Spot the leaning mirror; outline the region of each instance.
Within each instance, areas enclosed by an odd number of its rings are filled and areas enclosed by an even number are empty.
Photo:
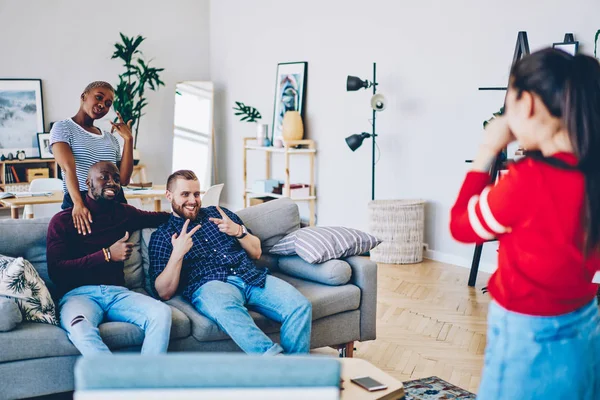
[[[175,100],[174,123],[173,156],[172,170],[188,169],[194,171],[200,181],[201,187],[204,191],[213,184],[215,169],[213,127],[213,83],[201,81],[186,81],[176,84]]]

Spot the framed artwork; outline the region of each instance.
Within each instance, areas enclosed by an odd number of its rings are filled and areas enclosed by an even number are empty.
[[[569,42],[553,43],[553,48],[558,49],[564,51],[573,56],[577,55],[579,43],[580,42],[577,41],[573,42]]]
[[[24,151],[27,158],[39,158],[39,148],[37,144],[37,132],[44,132],[44,122],[42,96],[42,87],[40,79],[0,79],[0,152],[6,156],[10,153],[14,154],[18,151]]]
[[[37,133],[37,134],[39,157],[43,159],[53,159],[54,157],[53,155],[50,151],[50,133]]]
[[[271,137],[271,143],[273,143],[274,139],[281,136],[283,119],[284,115],[287,111],[298,111],[303,118],[305,93],[306,89],[307,62],[291,62],[289,63],[279,63],[277,69],[275,92],[273,121],[273,125]]]

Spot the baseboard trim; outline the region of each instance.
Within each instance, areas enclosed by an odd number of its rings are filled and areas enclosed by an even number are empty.
[[[441,262],[458,266],[465,268],[470,269],[472,260],[471,258],[466,258],[452,254],[437,251],[433,250],[426,250],[424,253],[424,257],[431,260]],[[483,271],[488,273],[492,273],[497,269],[497,264],[480,262],[479,271]]]

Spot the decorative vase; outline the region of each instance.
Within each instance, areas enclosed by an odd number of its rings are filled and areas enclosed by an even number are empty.
[[[266,124],[258,124],[257,122],[257,139],[260,144],[263,140],[264,142],[264,138],[268,137],[268,125]]]
[[[285,141],[298,140],[302,140],[304,133],[304,128],[302,119],[298,111],[287,111],[284,116],[282,124],[282,136]]]

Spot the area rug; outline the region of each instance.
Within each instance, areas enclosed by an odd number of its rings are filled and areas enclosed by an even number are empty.
[[[435,376],[404,382],[403,383],[406,397],[405,400],[448,400],[450,399],[471,400],[476,400],[476,395],[470,392],[453,385]]]

